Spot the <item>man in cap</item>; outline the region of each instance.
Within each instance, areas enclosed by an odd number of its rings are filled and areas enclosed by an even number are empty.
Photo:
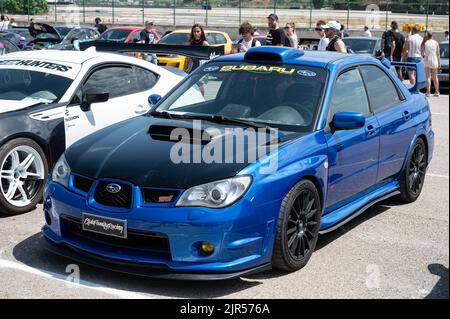
[[[326,24],[321,26],[321,28],[326,31],[325,32],[326,36],[330,41],[327,47],[327,51],[343,52],[346,53],[347,49],[345,44],[341,38],[339,37],[338,32],[340,32],[341,26],[342,25],[335,21],[330,21]]]
[[[145,26],[143,30],[141,31],[140,36],[140,43],[143,43],[149,45],[156,44],[160,39],[160,38],[154,27],[154,25],[153,21],[151,21],[147,20],[146,22],[145,20]],[[147,54],[142,54],[142,58],[152,63],[157,64],[157,57],[155,54],[145,55]]]
[[[278,24],[278,17],[274,12],[267,17],[268,21],[269,32],[268,32],[266,40],[266,45],[273,46],[288,46],[290,45],[286,45],[287,41],[288,41],[285,34],[284,29],[279,27]]]

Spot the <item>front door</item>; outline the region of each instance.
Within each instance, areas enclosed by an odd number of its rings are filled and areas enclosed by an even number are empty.
[[[121,65],[119,66],[108,66],[95,69],[84,83],[78,90],[67,109],[65,115],[66,143],[66,148],[75,142],[84,137],[106,127],[133,117],[139,116],[148,112],[150,108],[148,103],[149,89],[155,85],[158,79],[156,75],[148,70],[132,66]],[[109,99],[107,102],[91,104],[89,111],[82,111],[81,106],[83,91],[96,88],[109,93]]]
[[[366,92],[359,69],[355,68],[342,73],[337,80],[332,95],[329,116],[329,122],[331,122],[335,113],[342,112],[355,112],[364,114],[366,118],[365,126],[361,128],[335,131],[331,129],[326,135],[328,146],[328,158],[329,166],[327,198],[325,208],[326,213],[346,204],[354,196],[375,184],[377,177],[380,137],[379,136],[379,125],[377,120],[370,110]]]

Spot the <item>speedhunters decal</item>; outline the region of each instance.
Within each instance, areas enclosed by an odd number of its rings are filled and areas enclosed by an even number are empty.
[[[275,72],[280,74],[291,75],[297,70],[294,68],[289,68],[273,66],[257,65],[226,65],[226,66],[221,67],[220,72],[233,71],[250,71],[257,72],[270,73]]]
[[[72,68],[71,66],[42,61],[34,60],[23,60],[20,59],[16,60],[0,60],[0,66],[2,65],[23,66],[41,68],[52,70],[55,70],[61,72],[67,72],[71,70]]]

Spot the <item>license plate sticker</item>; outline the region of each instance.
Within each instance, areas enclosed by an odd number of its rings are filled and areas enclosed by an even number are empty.
[[[85,213],[82,213],[82,227],[83,231],[88,231],[110,236],[117,237],[125,239],[127,238],[127,221],[99,216]]]

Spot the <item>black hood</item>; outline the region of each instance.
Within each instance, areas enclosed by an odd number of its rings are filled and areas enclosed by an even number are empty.
[[[128,181],[138,186],[169,188],[185,188],[234,176],[250,163],[246,154],[256,154],[255,147],[251,148],[245,145],[239,153],[245,153],[243,163],[224,164],[210,163],[173,163],[170,154],[177,141],[171,141],[169,132],[174,128],[181,127],[188,129],[192,134],[193,120],[188,120],[155,118],[144,116],[122,122],[95,133],[81,140],[70,147],[66,152],[66,159],[73,173],[92,178],[108,178]],[[231,125],[223,125],[202,121],[201,131],[208,130],[214,127],[225,133],[225,126],[230,129]],[[211,146],[224,138],[222,136],[209,141],[203,140],[196,144],[203,150],[207,145]],[[279,146],[302,134],[297,133],[283,139]],[[192,148],[194,141],[190,140],[186,145]]]

